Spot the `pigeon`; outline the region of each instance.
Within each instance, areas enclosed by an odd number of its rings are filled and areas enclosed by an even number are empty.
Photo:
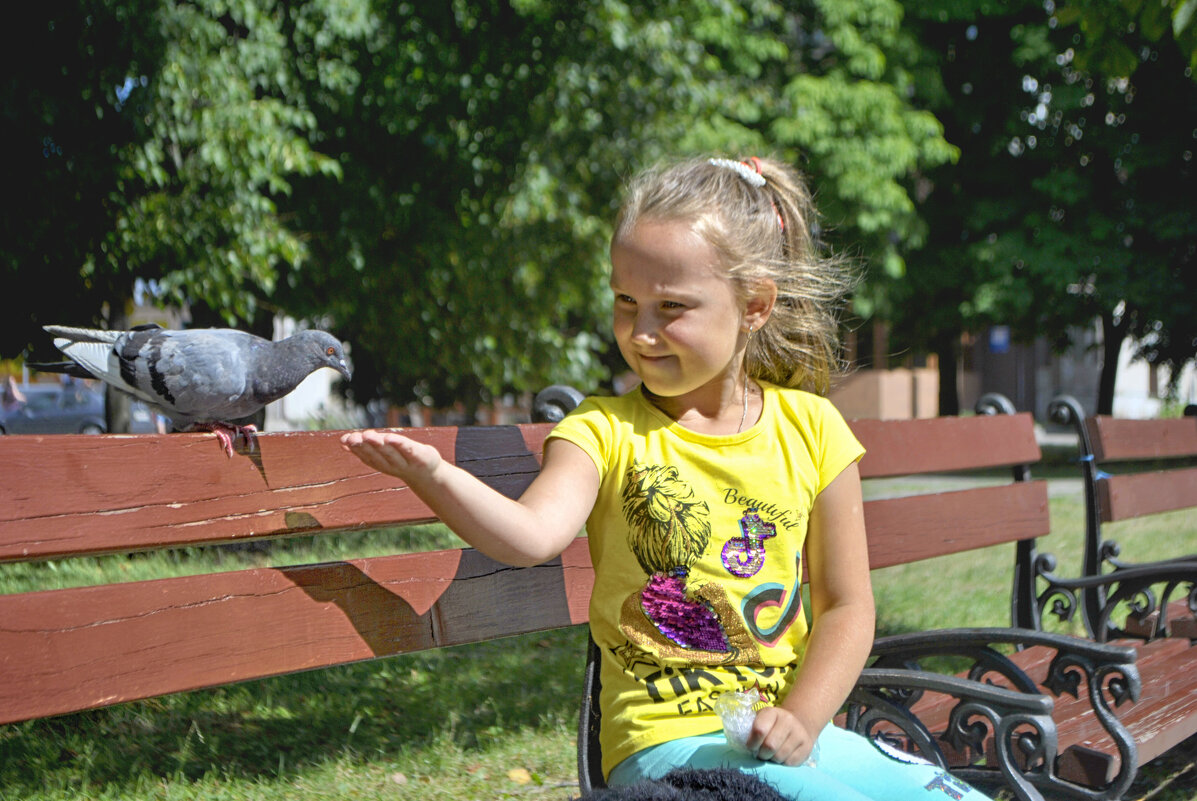
[[[55,337],[54,344],[72,361],[29,365],[36,369],[98,379],[141,400],[172,420],[175,430],[208,430],[216,434],[229,457],[233,455],[232,439],[242,435],[252,451],[256,427],[228,422],[247,417],[294,390],[309,374],[322,367],[333,368],[347,380],[351,377],[341,342],[326,332],[307,329],[276,343],[240,330],[225,328],[170,330],[151,323],[122,332],[49,325],[43,329]]]

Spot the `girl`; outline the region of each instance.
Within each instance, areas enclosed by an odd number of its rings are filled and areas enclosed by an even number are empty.
[[[434,448],[393,433],[369,431],[345,434],[343,445],[370,466],[402,479],[463,539],[494,558],[515,565],[535,565],[557,556],[585,526],[595,572],[589,624],[601,651],[603,770],[612,786],[663,776],[672,768],[733,766],[755,774],[793,799],[985,798],[967,786],[925,763],[886,754],[868,740],[828,724],[850,692],[870,650],[874,618],[857,463],[864,451],[824,394],[837,361],[836,310],[850,285],[840,261],[819,257],[811,233],[815,213],[802,180],[781,163],[753,158],[745,162],[702,158],[647,172],[634,182],[618,219],[611,247],[614,335],[623,356],[642,384],[619,398],[590,398],[556,427],[546,442],[541,474],[518,500],[507,499],[441,458]],[[770,703],[757,713],[744,751],[727,743],[712,704],[724,691],[755,689]],[[812,626],[808,627],[800,591],[804,568],[809,577]],[[818,740],[818,760],[807,761]]]

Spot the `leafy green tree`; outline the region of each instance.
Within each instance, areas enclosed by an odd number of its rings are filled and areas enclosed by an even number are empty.
[[[1111,413],[1118,354],[1126,338],[1135,341],[1137,357],[1169,369],[1173,394],[1184,366],[1197,360],[1197,213],[1191,200],[1197,147],[1197,0],[1097,3],[1087,0],[1072,0],[1056,7],[1052,22],[1071,34],[1072,45],[1059,59],[1065,81],[1084,84],[1087,91],[1058,109],[1065,131],[1077,132],[1087,121],[1102,120],[1101,137],[1078,157],[1085,167],[1096,166],[1097,177],[1087,185],[1073,175],[1061,192],[1065,201],[1079,196],[1083,215],[1066,228],[1090,270],[1082,273],[1080,286],[1102,321],[1104,358],[1098,405],[1099,413]],[[1105,94],[1091,90],[1105,83]]]
[[[1119,346],[1128,335],[1141,341],[1143,356],[1177,367],[1193,357],[1192,261],[1194,252],[1192,205],[1186,199],[1192,178],[1193,132],[1197,117],[1193,82],[1174,39],[1153,44],[1125,31],[1141,59],[1133,77],[1094,74],[1076,67],[1086,40],[1032,3],[1012,3],[989,10],[919,5],[918,34],[927,55],[927,69],[920,74],[935,102],[931,107],[945,123],[948,139],[962,148],[956,169],[935,171],[923,210],[934,233],[906,283],[898,288],[897,332],[910,347],[929,347],[941,354],[941,412],[953,412],[958,334],[996,323],[1009,323],[1022,341],[1044,336],[1062,347],[1072,329],[1102,319],[1106,351],[1097,409],[1110,412]]]
[[[594,1],[575,4],[481,2],[449,8],[379,7],[380,29],[362,47],[363,83],[356,91],[329,104],[319,119],[346,177],[335,189],[314,181],[293,203],[316,258],[291,281],[288,305],[310,315],[329,313],[353,343],[358,397],[429,398],[438,403],[566,381],[590,388],[619,363],[606,341],[609,295],[605,286],[607,241],[622,180],[662,156],[705,151],[773,153],[802,164],[816,185],[832,241],[858,243],[854,252],[900,276],[903,249],[922,233],[908,187],[918,169],[953,157],[934,118],[911,107],[907,62],[916,49],[901,27],[901,6],[887,0],[784,4],[755,0],[713,3]]]
[[[23,8],[32,42],[6,81],[0,100],[5,112],[8,153],[19,166],[10,189],[25,201],[6,214],[0,248],[0,266],[10,283],[28,291],[6,293],[0,324],[0,355],[14,356],[31,347],[44,352],[50,347],[39,326],[50,322],[125,328],[127,309],[139,284],[166,302],[189,304],[200,321],[264,327],[280,264],[299,268],[307,253],[301,234],[281,219],[276,201],[290,193],[293,176],[339,176],[339,164],[313,147],[318,134],[307,90],[315,94],[346,90],[358,77],[341,46],[364,33],[371,23],[366,0],[318,0],[286,5],[265,0],[135,1],[104,0]],[[128,402],[124,394],[108,391],[109,430],[128,430]]]
[[[114,225],[110,204],[123,168],[117,152],[138,140],[136,113],[119,113],[116,94],[128,78],[155,71],[162,58],[163,40],[139,22],[157,11],[156,0],[146,2],[55,4],[21,9],[9,36],[21,36],[21,47],[7,47],[0,96],[4,150],[7,155],[6,192],[10,200],[0,220],[0,270],[7,290],[0,294],[0,355],[13,358],[43,336],[38,326],[43,323],[91,321],[107,303],[122,306],[129,294],[120,276],[81,272],[83,264],[97,253]]]
[[[1081,46],[1074,49],[1076,68],[1093,74],[1121,77],[1131,77],[1144,60],[1141,48],[1143,42],[1157,44],[1170,40],[1177,45],[1190,70],[1197,69],[1197,0],[1057,0],[1051,5],[1053,26],[1080,31],[1082,38]]]
[[[339,173],[338,163],[313,147],[317,134],[310,98],[299,89],[343,91],[356,80],[356,71],[344,60],[343,43],[363,34],[370,20],[366,3],[320,0],[288,5],[261,0],[117,1],[45,5],[25,11],[33,40],[21,68],[6,77],[2,98],[11,158],[20,167],[12,187],[25,201],[5,215],[0,264],[11,284],[29,287],[27,294],[6,293],[0,347],[7,356],[43,341],[37,326],[49,322],[120,325],[138,279],[152,287],[166,300],[203,305],[228,322],[252,320],[259,305],[270,296],[280,263],[299,266],[307,253],[301,235],[281,220],[276,202],[290,191],[293,176]]]
[[[996,259],[987,249],[1004,234],[1019,231],[1019,205],[1025,196],[1025,162],[1016,162],[1007,146],[1023,129],[1017,113],[1026,105],[1022,84],[1023,69],[1015,64],[1016,51],[1025,61],[1050,58],[1050,48],[1033,46],[1026,37],[1047,27],[1041,4],[1029,0],[992,7],[978,2],[907,3],[906,25],[920,44],[921,60],[913,71],[919,97],[944,125],[946,139],[961,150],[957,162],[924,173],[919,210],[930,230],[924,247],[911,261],[905,280],[892,287],[884,317],[893,324],[893,342],[899,352],[931,351],[938,355],[941,414],[958,414],[957,375],[961,333],[978,331],[993,323],[1011,323],[1006,315],[1010,307],[1035,302],[1026,292],[1014,303],[1009,274],[1017,271],[1011,260]]]
[[[352,344],[357,399],[482,398],[560,380],[591,387],[619,365],[604,333],[607,327],[606,246],[621,181],[661,156],[703,151],[771,153],[800,163],[810,174],[825,215],[823,236],[877,267],[874,285],[901,278],[906,250],[924,234],[910,193],[920,171],[954,156],[933,116],[914,108],[910,67],[917,52],[895,0],[647,2],[595,0],[570,5],[524,0],[414,4],[253,0],[120,3],[113,0],[38,11],[39,57],[5,84],[3,101],[9,120],[32,123],[13,145],[28,167],[18,185],[37,199],[9,219],[0,258],[11,278],[34,281],[34,301],[10,308],[0,345],[11,354],[38,340],[37,322],[91,320],[116,326],[138,280],[165,300],[187,301],[202,320],[254,325],[264,312],[283,311],[331,326]],[[876,288],[860,295],[866,311],[886,296]]]

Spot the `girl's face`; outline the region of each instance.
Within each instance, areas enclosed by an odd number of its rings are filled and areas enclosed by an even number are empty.
[[[684,221],[647,221],[637,224],[628,235],[613,243],[611,250],[612,269],[611,286],[614,293],[614,335],[625,361],[654,395],[693,406],[723,403],[740,380],[747,326],[745,308],[722,269],[717,252]]]

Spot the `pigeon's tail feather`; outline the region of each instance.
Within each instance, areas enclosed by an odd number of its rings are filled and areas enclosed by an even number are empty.
[[[74,342],[82,342],[103,343],[109,345],[114,344],[120,336],[126,332],[53,325],[45,325],[43,329],[55,337],[59,337]],[[57,339],[54,344],[58,345],[59,341]]]
[[[112,345],[107,343],[92,341],[82,341],[59,337],[54,340],[55,346],[85,370],[98,377],[124,388],[126,384],[119,374],[114,372],[110,359],[112,355]]]
[[[73,361],[66,361],[64,362],[27,362],[25,366],[31,369],[39,372],[64,374],[72,377],[94,379],[96,376],[80,365]]]

